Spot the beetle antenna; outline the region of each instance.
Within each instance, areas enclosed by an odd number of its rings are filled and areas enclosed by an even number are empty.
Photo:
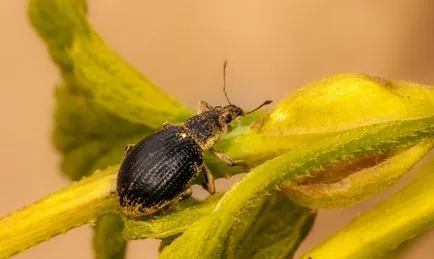
[[[224,60],[223,69],[223,91],[226,99],[229,105],[231,105],[232,104],[229,99],[227,94],[226,87],[226,72],[227,64],[227,60]]]
[[[250,111],[245,113],[245,115],[246,115],[250,114],[264,106],[272,103],[272,101],[270,100],[268,100],[266,101],[257,107]]]

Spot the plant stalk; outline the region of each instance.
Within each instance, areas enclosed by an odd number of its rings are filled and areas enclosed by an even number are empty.
[[[7,258],[19,252],[71,229],[91,222],[97,218],[109,212],[117,210],[117,200],[113,194],[115,189],[115,183],[117,172],[117,167],[112,167],[105,170],[100,171],[89,177],[60,190],[37,202],[14,213],[0,219],[0,258]]]

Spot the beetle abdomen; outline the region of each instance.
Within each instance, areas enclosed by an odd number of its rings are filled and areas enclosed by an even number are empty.
[[[188,188],[198,173],[203,160],[201,150],[195,140],[188,136],[183,128],[179,126],[170,126],[164,128],[147,138],[139,142],[126,156],[121,166],[117,181],[117,190],[120,200],[120,204],[126,213],[132,216],[149,214],[176,198]]]

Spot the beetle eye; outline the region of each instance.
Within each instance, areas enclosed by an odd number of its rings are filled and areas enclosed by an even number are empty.
[[[230,114],[226,114],[224,117],[224,122],[226,123],[230,123],[232,120],[232,118]]]

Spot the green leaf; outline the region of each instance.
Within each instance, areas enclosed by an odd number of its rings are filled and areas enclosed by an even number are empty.
[[[185,106],[158,88],[105,44],[89,23],[85,15],[83,1],[71,0],[30,0],[28,12],[31,23],[39,34],[45,41],[54,61],[58,64],[63,76],[69,86],[82,93],[93,102],[108,112],[130,122],[142,124],[154,129],[161,126],[165,121],[179,122],[192,115],[190,110]]]
[[[95,103],[112,113],[131,122],[143,124],[153,128],[160,127],[165,121],[176,122],[180,122],[191,116],[191,113],[186,107],[169,96],[146,79],[113,51],[106,46],[103,42],[95,33],[90,37],[77,36],[71,49],[70,54],[74,64],[74,70],[73,70],[77,85],[86,92],[90,94]]]
[[[95,253],[97,259],[120,259],[124,257],[126,246],[126,240],[122,237],[121,232],[124,226],[123,220],[116,214],[110,213],[98,220],[95,226],[94,245]],[[107,235],[116,235],[109,238],[107,239]]]
[[[153,132],[152,130],[142,125],[131,123],[111,114],[76,92],[71,88],[63,86],[56,87],[56,106],[55,115],[56,123],[53,138],[54,143],[58,150],[63,153],[62,171],[73,180],[78,180],[83,176],[91,174],[97,169],[104,168],[110,165],[118,164],[124,156],[124,148],[127,144],[134,143]]]
[[[275,192],[274,195],[265,197],[258,205],[240,218],[238,224],[233,228],[232,233],[225,242],[228,252],[227,258],[292,258],[298,247],[310,231],[316,216],[316,212],[298,205],[289,200],[286,196],[279,192]]]
[[[337,259],[342,258],[379,258],[402,243],[420,234],[434,226],[434,204],[431,199],[434,195],[434,176],[433,172],[434,164],[434,160],[431,160],[424,168],[416,180],[393,196],[373,209],[361,215],[330,238],[325,241],[320,245],[304,255],[303,258],[333,258]]]

